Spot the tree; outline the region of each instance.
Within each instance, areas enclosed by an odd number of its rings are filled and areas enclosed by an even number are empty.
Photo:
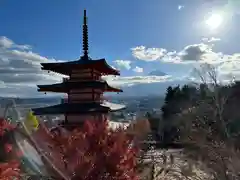
[[[165,101],[166,103],[173,99],[174,95],[174,91],[172,87],[170,85],[167,89],[167,92],[165,97]]]
[[[44,132],[43,141],[47,142],[52,149],[52,154],[59,154],[64,170],[72,180],[93,180],[97,179],[108,180],[137,180],[136,168],[137,162],[136,156],[138,151],[132,144],[133,137],[127,134],[125,130],[121,128],[114,130],[108,128],[108,123],[105,121],[85,121],[83,128],[78,128],[71,132],[62,133],[61,128],[58,129],[57,133],[51,132]]]
[[[178,86],[172,87],[168,87],[167,90],[165,98],[165,102],[163,106],[162,107],[162,128],[158,130],[162,135],[162,139],[165,144],[170,144],[177,140],[179,136],[179,132],[178,123],[175,118],[178,114],[182,112],[182,110],[192,104],[188,102],[192,99],[192,96],[194,92],[193,90],[194,88],[185,84],[181,89],[179,85]]]
[[[3,180],[9,180],[14,178],[19,179],[20,177],[20,165],[19,161],[15,159],[18,152],[14,151],[13,144],[12,145],[13,141],[12,134],[13,136],[13,131],[15,128],[14,126],[8,123],[5,119],[1,118],[0,119],[0,179]]]
[[[240,167],[239,169],[240,158],[239,147],[237,146],[239,139],[239,120],[240,116],[239,109],[239,95],[238,83],[230,84],[226,86],[220,84],[220,79],[218,78],[218,74],[215,67],[211,67],[211,65],[201,66],[201,69],[197,71],[201,81],[199,97],[198,102],[195,107],[192,107],[183,113],[177,119],[182,122],[181,142],[188,145],[184,147],[184,152],[185,156],[198,164],[198,168],[202,168],[213,179],[225,180],[234,179],[240,179]]]

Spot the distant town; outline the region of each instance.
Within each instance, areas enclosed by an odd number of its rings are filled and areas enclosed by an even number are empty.
[[[161,112],[161,108],[163,104],[164,100],[164,97],[160,96],[156,96],[152,95],[153,96],[139,97],[135,97],[131,96],[123,97],[124,96],[119,97],[115,96],[111,97],[107,97],[108,100],[114,103],[120,103],[126,105],[126,108],[120,111],[116,112],[112,112],[110,116],[112,121],[127,122],[134,120],[138,118],[142,118],[148,111],[152,114],[159,115],[160,117]],[[5,108],[9,106],[11,110],[12,103],[14,100],[14,102],[19,109],[19,111],[23,112],[23,114],[28,111],[32,109],[30,108],[42,107],[50,105],[57,104],[61,102],[61,98],[55,98],[57,97],[51,98],[10,98],[0,97],[0,103],[1,109],[3,112]]]

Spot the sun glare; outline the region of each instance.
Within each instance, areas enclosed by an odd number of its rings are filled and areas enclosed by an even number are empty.
[[[212,14],[206,21],[207,26],[211,29],[214,30],[218,28],[219,28],[219,27],[222,23],[223,19],[221,15],[219,14]]]

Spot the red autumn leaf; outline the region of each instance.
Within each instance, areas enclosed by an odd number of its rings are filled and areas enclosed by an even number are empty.
[[[15,178],[16,179],[20,179],[20,163],[17,161],[12,159],[14,156],[15,151],[13,151],[13,147],[11,143],[11,138],[9,139],[10,136],[7,135],[12,132],[15,128],[16,127],[12,125],[2,118],[0,116],[0,133],[1,139],[0,144],[1,144],[0,148],[2,148],[1,151],[1,152],[5,154],[1,154],[1,158],[2,157],[5,159],[3,163],[0,162],[0,179],[3,180],[11,180]]]
[[[4,146],[4,148],[7,153],[11,152],[13,148],[11,144],[6,143]]]
[[[21,151],[16,151],[16,155],[19,159],[20,158],[23,156],[23,152]]]
[[[9,180],[14,178],[12,177],[19,178],[20,176],[20,174],[19,163],[15,161],[9,161],[11,162],[4,163],[0,163],[0,178],[1,180],[4,179]]]
[[[72,175],[72,180],[94,180],[98,179],[107,180],[139,180],[136,171],[136,155],[138,151],[131,146],[132,141],[132,137],[126,134],[126,131],[120,128],[116,130],[109,129],[107,121],[86,121],[84,125],[81,129],[76,129],[70,132],[66,136],[66,133],[59,136],[54,136],[46,132],[44,140],[53,146],[52,150],[52,154],[61,154],[63,165],[65,161],[65,170],[68,175]]]

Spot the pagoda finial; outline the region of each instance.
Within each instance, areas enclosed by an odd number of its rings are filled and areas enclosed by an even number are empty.
[[[83,49],[84,57],[88,57],[88,30],[87,21],[86,8],[84,11],[83,29]]]

